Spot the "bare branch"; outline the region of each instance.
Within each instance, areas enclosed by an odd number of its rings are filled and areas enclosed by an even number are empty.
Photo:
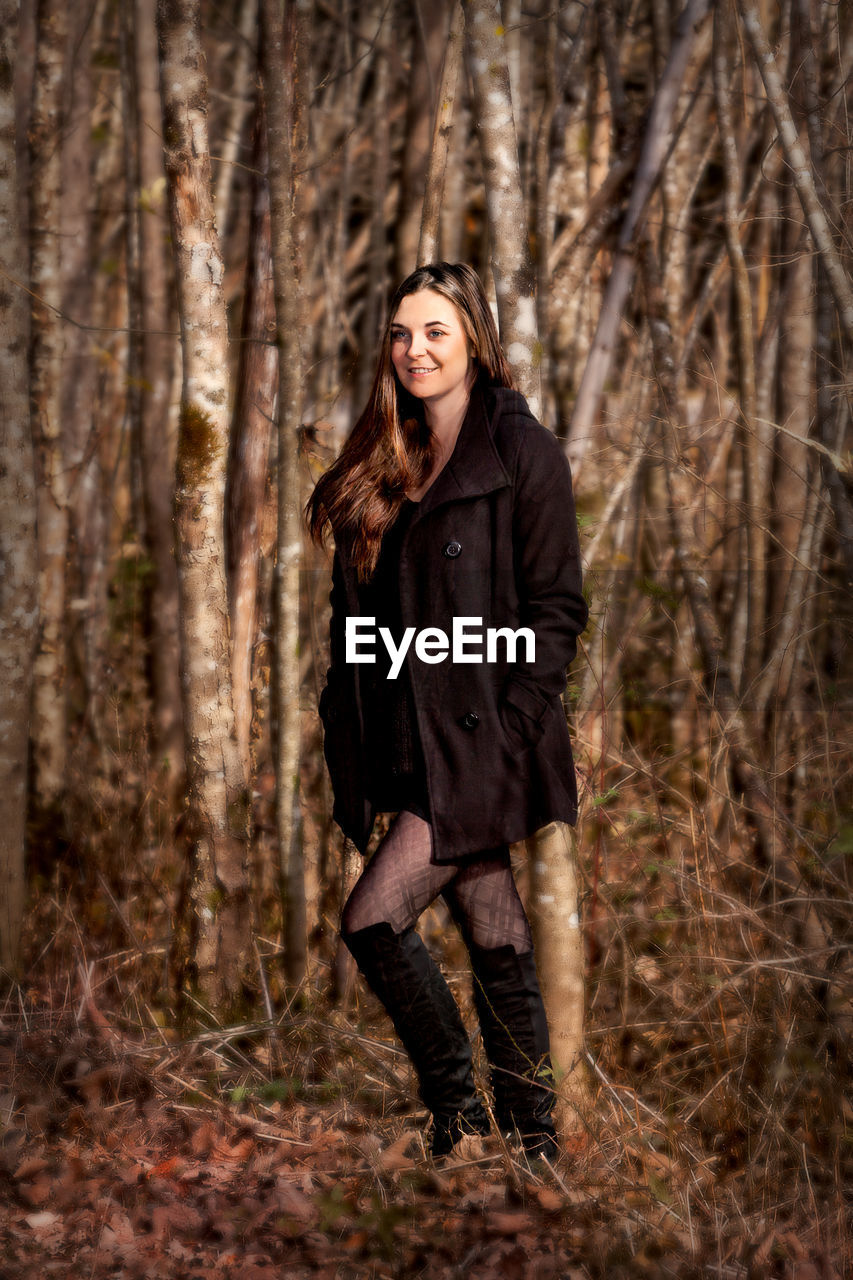
[[[741,17],[767,94],[767,99],[779,133],[779,138],[790,168],[792,177],[816,248],[824,265],[848,342],[853,342],[853,289],[833,240],[828,220],[817,193],[813,171],[792,116],[784,86],[755,5],[746,0],[740,0]]]
[[[708,12],[709,0],[688,0],[679,20],[665,69],[653,101],[633,188],[617,245],[613,267],[602,304],[597,330],[578,393],[567,436],[567,451],[576,471],[585,451],[613,357],[624,307],[634,273],[634,245],[648,202],[659,176],[671,139],[673,117],[679,92],[697,30]]]

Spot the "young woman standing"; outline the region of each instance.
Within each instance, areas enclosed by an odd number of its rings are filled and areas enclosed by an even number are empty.
[[[476,1008],[491,1071],[495,1118],[506,1134],[518,1134],[528,1154],[555,1156],[547,1024],[535,969],[530,928],[512,876],[508,846],[555,820],[576,821],[576,784],[561,691],[586,618],[570,472],[557,440],[535,420],[513,384],[481,282],[468,265],[440,263],[418,269],[402,283],[392,302],[369,401],[338,458],[318,483],[307,507],[312,537],[335,534],[330,667],[320,706],[338,824],[364,853],[377,811],[396,815],[344,907],[340,932],[369,985],[385,1006],[417,1072],[422,1099],[433,1115],[432,1154],[446,1154],[465,1132],[486,1133],[490,1124],[472,1077],[470,1045],[455,1000],[415,929],[419,915],[442,893],[470,951]],[[355,618],[362,643],[353,643]]]

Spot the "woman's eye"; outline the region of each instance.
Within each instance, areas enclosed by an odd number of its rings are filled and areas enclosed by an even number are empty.
[[[392,331],[391,336],[391,342],[395,343],[405,340],[405,334],[401,331]]]
[[[429,337],[434,338],[440,338],[444,336],[444,331],[435,329],[429,331]]]

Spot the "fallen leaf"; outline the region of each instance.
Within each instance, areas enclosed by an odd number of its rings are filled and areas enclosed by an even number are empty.
[[[200,1157],[208,1155],[215,1148],[217,1141],[217,1135],[213,1125],[208,1121],[196,1126],[189,1141],[193,1154]]]
[[[159,1178],[165,1180],[176,1180],[181,1174],[185,1166],[185,1162],[175,1155],[164,1160],[149,1170],[147,1175],[149,1179]]]
[[[114,1213],[111,1217],[109,1222],[103,1226],[98,1241],[98,1248],[106,1252],[125,1252],[134,1242],[134,1232],[128,1216],[122,1213]]]
[[[59,1221],[59,1215],[46,1210],[38,1213],[27,1215],[24,1220],[32,1229],[38,1231],[51,1227]]]
[[[216,1142],[213,1149],[213,1154],[221,1159],[233,1162],[241,1162],[247,1159],[255,1147],[254,1137],[247,1136],[233,1143],[228,1139],[221,1139]]]
[[[170,1236],[175,1233],[189,1234],[194,1235],[200,1230],[203,1220],[202,1215],[190,1205],[175,1201],[171,1203],[153,1206],[151,1212],[152,1231],[157,1237]]]
[[[545,1186],[540,1186],[535,1189],[535,1195],[541,1207],[548,1212],[558,1212],[566,1207],[566,1200],[564,1196],[551,1187]]]
[[[514,1236],[523,1231],[534,1229],[534,1222],[530,1215],[523,1213],[491,1212],[486,1220],[486,1225],[490,1233],[509,1237]]]
[[[415,1135],[411,1133],[405,1133],[381,1152],[376,1160],[376,1168],[385,1172],[392,1172],[413,1167],[414,1162],[412,1158],[405,1154],[412,1142]]]
[[[48,1178],[42,1177],[32,1181],[24,1181],[19,1190],[20,1197],[30,1205],[35,1206],[42,1204],[51,1197],[52,1189],[52,1183]]]
[[[48,1168],[50,1163],[47,1159],[42,1156],[32,1156],[22,1161],[14,1173],[15,1180],[26,1181],[31,1179]]]
[[[289,1183],[285,1183],[280,1181],[276,1188],[276,1208],[282,1213],[303,1222],[307,1222],[313,1219],[316,1215],[317,1210],[313,1200],[309,1199],[300,1189]]]

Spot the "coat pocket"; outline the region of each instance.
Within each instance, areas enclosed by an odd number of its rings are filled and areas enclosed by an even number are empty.
[[[503,699],[498,706],[498,716],[502,730],[513,754],[520,755],[532,750],[541,738],[544,731],[544,723],[535,721]]]

